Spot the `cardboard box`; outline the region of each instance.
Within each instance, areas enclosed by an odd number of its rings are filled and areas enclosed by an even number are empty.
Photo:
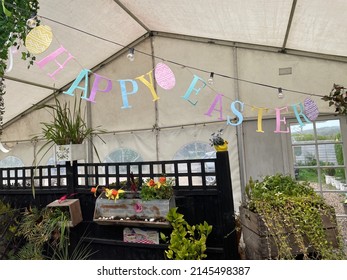
[[[154,230],[145,230],[138,228],[127,228],[129,227],[123,229],[123,241],[126,242],[138,243],[147,244],[159,244],[159,232]]]

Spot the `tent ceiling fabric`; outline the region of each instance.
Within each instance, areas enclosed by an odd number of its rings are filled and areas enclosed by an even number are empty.
[[[41,16],[41,24],[50,26],[53,32],[54,38],[49,50],[55,50],[61,45],[71,53],[79,64],[74,67],[69,67],[69,71],[62,71],[59,80],[53,80],[47,77],[45,72],[34,66],[27,70],[27,63],[21,60],[19,55],[15,55],[14,66],[13,70],[6,75],[7,93],[5,100],[6,111],[4,117],[5,124],[37,102],[52,94],[54,89],[59,89],[71,83],[82,68],[90,69],[126,48],[151,31],[213,39],[271,47],[280,49],[284,46],[288,49],[343,57],[347,58],[347,50],[345,43],[347,38],[346,25],[340,11],[347,11],[347,0],[336,0],[332,3],[324,0],[198,0],[89,0],[45,0],[40,2],[39,16]],[[38,60],[46,56],[46,52],[37,56]]]

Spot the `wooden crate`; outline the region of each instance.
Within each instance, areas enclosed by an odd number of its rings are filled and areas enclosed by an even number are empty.
[[[262,220],[259,215],[251,211],[246,208],[241,206],[240,209],[240,219],[242,227],[243,240],[245,244],[245,249],[246,259],[254,260],[271,259],[276,259],[278,255],[278,251],[276,247],[275,243],[272,237],[267,235],[267,228]],[[333,247],[337,248],[338,246],[337,233],[338,235],[337,227],[336,223],[332,223],[327,216],[322,215],[323,224],[326,232],[328,241],[332,242]],[[302,253],[296,244],[292,241],[292,253],[294,256]],[[289,240],[294,240],[293,234],[289,232],[288,234]],[[311,249],[310,253],[313,253],[313,249]]]
[[[79,199],[66,199],[62,201],[56,200],[47,205],[47,207],[63,207],[68,208],[69,213],[70,215],[70,219],[69,226],[72,227],[73,227],[80,223],[83,219],[81,210],[80,203]]]

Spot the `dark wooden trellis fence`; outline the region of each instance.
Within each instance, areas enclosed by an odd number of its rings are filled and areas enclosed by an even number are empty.
[[[237,237],[228,152],[218,152],[216,159],[205,159],[116,163],[86,163],[68,162],[64,165],[31,167],[11,168],[1,169],[0,176],[0,197],[3,201],[8,202],[15,208],[21,208],[30,206],[43,207],[64,195],[76,193],[74,197],[80,200],[83,218],[83,222],[71,229],[71,238],[73,243],[83,236],[85,242],[89,242],[95,252],[92,259],[164,259],[164,250],[168,248],[166,244],[143,244],[123,242],[123,227],[112,225],[100,225],[93,222],[95,198],[90,192],[90,188],[97,185],[106,186],[112,183],[118,184],[123,181],[129,181],[131,172],[140,179],[158,177],[164,174],[168,177],[175,177],[175,199],[178,210],[191,225],[206,221],[213,226],[213,230],[207,241],[207,251],[208,259],[238,259]],[[32,193],[32,176],[35,171],[35,199]],[[170,229],[163,229],[163,231],[169,233]]]

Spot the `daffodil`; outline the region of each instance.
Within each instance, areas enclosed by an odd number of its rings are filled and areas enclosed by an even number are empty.
[[[105,188],[105,196],[109,199],[115,200],[115,202],[118,198],[119,200],[119,195],[122,193],[124,193],[124,190],[120,189],[118,190]]]

